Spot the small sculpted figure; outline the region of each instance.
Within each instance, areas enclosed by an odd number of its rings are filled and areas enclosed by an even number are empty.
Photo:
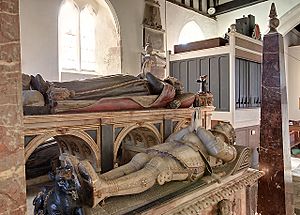
[[[67,165],[68,166],[57,168],[55,176],[50,173],[50,177],[55,183],[54,187],[50,188],[44,187],[42,191],[37,195],[33,201],[34,209],[34,214],[37,215],[85,215],[81,207],[77,190],[80,190],[79,185],[76,180],[74,175],[72,167]]]
[[[208,91],[207,87],[208,83],[207,85],[207,80],[208,76],[207,75],[203,75],[197,80],[198,81],[196,82],[200,84],[200,88],[199,93],[207,93]]]
[[[66,155],[62,160],[66,160],[73,165],[82,180],[82,189],[88,190],[86,199],[90,201],[86,203],[93,207],[103,200],[108,197],[141,193],[149,189],[156,184],[162,185],[171,181],[179,181],[188,180],[193,181],[203,177],[205,172],[212,172],[211,167],[207,160],[208,156],[212,156],[221,160],[225,163],[236,160],[237,152],[233,144],[235,134],[232,127],[229,123],[224,123],[214,130],[209,131],[199,126],[200,120],[200,110],[194,113],[192,123],[188,126],[169,136],[165,143],[148,148],[145,153],[139,153],[133,157],[131,161],[106,173],[98,175],[88,161],[80,161],[73,156]]]
[[[226,199],[224,199],[218,203],[218,215],[233,215],[233,204],[230,200]]]

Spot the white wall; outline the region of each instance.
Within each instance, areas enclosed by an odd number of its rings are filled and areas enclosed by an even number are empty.
[[[263,34],[267,33],[268,29],[269,12],[271,7],[271,3],[275,3],[277,11],[278,17],[279,19],[288,12],[294,7],[298,4],[300,3],[299,0],[275,0],[271,1],[268,1],[264,2],[248,7],[237,10],[224,14],[217,16],[218,24],[218,34],[219,36],[223,36],[227,31],[231,24],[235,23],[235,19],[244,17],[242,16],[251,14],[255,16],[255,20],[257,24],[259,24],[261,31],[262,35]]]
[[[49,81],[59,81],[59,75],[58,40],[58,14],[62,0],[21,0],[20,5],[21,35],[22,73],[31,74],[34,75],[38,73],[42,74],[45,79]],[[102,74],[107,75],[108,71],[112,73],[121,73],[120,41],[119,30],[113,20],[113,14],[108,12],[108,7],[103,0],[99,5],[98,9],[101,14],[96,17],[102,20],[97,22],[98,27],[97,30],[101,30],[105,32],[98,33],[97,41],[107,41],[99,45],[97,52],[97,62],[102,65],[97,67],[97,71],[100,71]],[[68,80],[95,77],[94,75],[67,73],[63,72],[62,75],[62,80]],[[101,28],[109,28],[104,30]]]
[[[122,73],[131,74],[138,74],[140,69],[139,64],[141,58],[140,54],[142,50],[142,36],[143,32],[142,29],[142,25],[144,5],[144,1],[136,0],[111,0],[111,2],[114,7],[118,17],[120,25],[121,35],[122,57]]]
[[[62,0],[20,0],[21,22],[21,35],[22,57],[22,70],[24,73],[33,74],[42,73],[46,80],[54,81],[52,80],[58,81],[59,76],[58,69],[58,62],[57,19],[59,8]],[[121,37],[122,73],[132,74],[136,75],[140,72],[141,58],[141,53],[143,49],[143,29],[142,25],[144,10],[144,0],[110,0],[110,1],[116,12],[117,17],[119,21]],[[164,30],[165,28],[165,0],[160,0],[162,23]],[[82,75],[79,76],[75,74],[65,74],[62,76],[67,78],[65,79],[76,78],[82,78]],[[117,67],[106,67],[110,70],[117,70]],[[115,52],[112,49],[110,53]]]
[[[41,73],[47,80],[58,81],[59,77],[58,68],[58,46],[57,35],[58,12],[61,0],[20,0],[20,14],[21,36],[22,73],[34,74]]]
[[[167,2],[167,16],[166,20],[167,26],[167,50],[171,50],[173,53],[174,49],[174,45],[177,45],[180,33],[185,24],[191,21],[195,21],[199,26],[204,34],[204,39],[210,38],[217,37],[217,22],[214,20],[205,16],[201,15],[198,13],[178,6],[169,2]]]
[[[288,47],[288,55],[284,56],[287,57],[288,67],[288,94],[289,114],[289,119],[294,120],[300,120],[299,100],[300,96],[300,46],[296,46],[292,47]]]
[[[121,32],[122,59],[122,73],[137,75],[140,71],[141,67],[141,54],[143,50],[143,27],[142,25],[144,13],[144,0],[110,0],[116,11],[119,20]],[[165,0],[160,0],[159,2],[161,6],[160,9],[162,24],[164,30],[165,28]]]
[[[104,1],[98,1],[99,3],[96,24],[96,48],[97,72],[102,75],[121,74],[121,41],[119,25],[117,17],[114,17],[114,8],[111,9],[108,4]]]

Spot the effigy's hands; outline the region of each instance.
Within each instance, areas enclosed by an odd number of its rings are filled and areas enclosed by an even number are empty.
[[[175,99],[176,100],[171,101],[168,106],[168,108],[172,109],[176,109],[180,107],[181,106],[181,102],[180,101]]]
[[[201,118],[201,110],[199,109],[195,109],[195,111],[193,112],[190,125],[188,127],[190,132],[197,131],[198,128],[202,127]]]
[[[68,99],[74,97],[75,93],[74,91],[71,91],[66,88],[59,88],[51,86],[50,86],[47,92],[47,93],[49,100],[56,101],[60,101]]]

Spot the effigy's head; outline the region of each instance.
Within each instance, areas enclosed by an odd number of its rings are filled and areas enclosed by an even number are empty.
[[[168,77],[164,79],[164,83],[165,82],[173,86],[175,90],[177,95],[182,94],[184,90],[183,84],[177,79],[173,77],[168,76]]]
[[[77,192],[76,180],[74,175],[73,172],[73,168],[69,165],[67,165],[63,167],[62,166],[57,168],[55,172],[55,176],[54,174],[50,174],[50,178],[55,182],[55,186],[56,190],[62,192],[66,194],[71,195],[74,200],[77,200],[78,197]]]
[[[211,132],[216,136],[222,137],[227,144],[233,145],[235,143],[236,137],[235,131],[232,125],[228,122],[218,122],[218,124],[211,129]]]

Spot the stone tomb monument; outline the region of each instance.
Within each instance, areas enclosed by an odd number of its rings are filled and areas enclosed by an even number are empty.
[[[225,214],[246,214],[246,188],[256,182],[264,174],[257,170],[249,169],[251,157],[250,148],[234,145],[235,139],[234,128],[228,123],[219,123],[209,131],[201,126],[201,109],[196,109],[189,125],[172,134],[162,143],[149,148],[144,152],[136,154],[129,163],[102,174],[97,173],[88,160],[80,160],[75,156],[64,154],[60,157],[62,166],[56,172],[56,176],[52,178],[55,182],[55,187],[51,189],[45,189],[35,198],[35,214],[45,214],[65,210],[64,204],[69,206],[67,214],[171,214],[208,214],[212,213]],[[57,199],[65,199],[58,202]],[[64,201],[69,201],[67,205]]]

